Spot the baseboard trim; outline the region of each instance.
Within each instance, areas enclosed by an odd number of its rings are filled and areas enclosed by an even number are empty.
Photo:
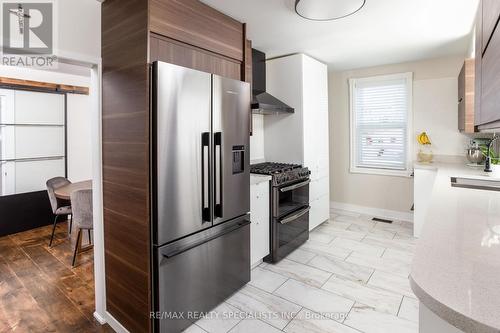
[[[262,262],[263,264],[263,259],[259,259],[261,260],[258,260],[255,264],[251,265],[251,269],[253,269],[260,265]]]
[[[95,311],[93,314],[93,317],[102,325],[106,324],[106,322],[107,322],[105,318]]]
[[[131,333],[118,321],[107,311],[106,312],[107,322],[115,332],[120,333]]]
[[[330,212],[334,209],[344,210],[362,214],[369,215],[373,215],[374,217],[378,217],[386,219],[392,219],[401,220],[413,223],[413,212],[403,212],[391,210],[376,208],[344,203],[338,202],[330,202]]]

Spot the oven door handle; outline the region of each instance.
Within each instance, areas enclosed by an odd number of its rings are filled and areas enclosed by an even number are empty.
[[[310,208],[310,206],[309,206],[305,208],[296,213],[289,217],[287,217],[279,221],[281,225],[282,224],[286,224],[291,222],[299,218],[308,212],[309,212]]]
[[[309,180],[299,183],[289,186],[285,187],[280,189],[280,192],[286,192],[297,189],[298,188],[302,187],[310,183],[310,180],[308,179]]]

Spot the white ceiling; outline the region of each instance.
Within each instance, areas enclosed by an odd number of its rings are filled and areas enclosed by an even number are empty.
[[[293,7],[295,0],[201,0],[205,3],[247,24],[248,35],[254,47],[266,53],[268,58],[294,53],[302,52],[328,64],[331,69],[342,70],[455,55],[465,55],[469,45],[472,28],[479,0],[366,0],[365,6],[356,14],[336,21],[324,22],[308,21],[295,14]]]

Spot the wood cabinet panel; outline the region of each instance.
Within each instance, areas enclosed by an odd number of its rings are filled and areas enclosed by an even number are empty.
[[[245,57],[244,66],[245,70],[244,74],[245,74],[242,80],[251,84],[252,84],[252,43],[250,40],[246,40],[245,47]]]
[[[465,64],[464,64],[460,72],[458,79],[458,127],[459,131],[464,131],[465,129]]]
[[[252,92],[252,82],[253,76],[252,72],[253,68],[252,63],[253,58],[252,55],[252,43],[250,40],[246,40],[245,47],[245,51],[244,72],[244,77],[241,79],[244,81],[250,83],[251,89]],[[252,111],[250,108],[249,117],[249,132],[252,137],[253,134],[253,122]]]
[[[465,62],[465,133],[472,133],[476,132],[475,125],[475,104],[474,106],[475,98],[475,59],[467,59]]]
[[[474,101],[475,111],[475,125],[481,124],[481,101],[482,91],[481,87],[482,81],[481,83],[482,78],[481,74],[482,66],[482,2],[480,2],[476,19],[475,44],[475,97]]]
[[[464,63],[458,78],[458,128],[461,132],[470,133],[475,133],[474,118],[475,118],[474,111],[474,100],[475,72],[474,59],[467,59]]]
[[[500,1],[496,0],[483,0],[482,3],[482,45],[481,49],[483,55],[487,48],[500,16]]]
[[[102,3],[102,84],[103,88],[102,107],[103,167],[103,206],[106,276],[106,309],[123,325],[131,332],[149,332],[151,323],[149,317],[151,309],[150,295],[149,186],[149,135],[148,20],[148,2],[141,0],[108,0]]]
[[[482,91],[481,106],[481,123],[484,124],[495,121],[500,120],[500,61],[498,61],[500,58],[500,30],[497,29],[493,35],[487,48],[482,60],[482,70],[481,87]]]
[[[196,0],[150,0],[150,30],[155,33],[204,49],[235,59],[241,62],[243,61],[243,54],[244,38],[243,25],[239,22],[204,4],[200,1]]]
[[[150,57],[152,62],[158,60],[202,71],[215,74],[233,79],[240,80],[241,72],[241,63],[229,58],[223,57],[214,53],[207,51],[167,38],[155,35],[151,35],[151,50]]]

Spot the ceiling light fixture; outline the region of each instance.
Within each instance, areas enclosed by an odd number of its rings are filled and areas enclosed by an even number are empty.
[[[308,20],[321,21],[326,21],[335,20],[349,16],[360,10],[365,4],[366,0],[295,0],[295,10],[298,15]]]

